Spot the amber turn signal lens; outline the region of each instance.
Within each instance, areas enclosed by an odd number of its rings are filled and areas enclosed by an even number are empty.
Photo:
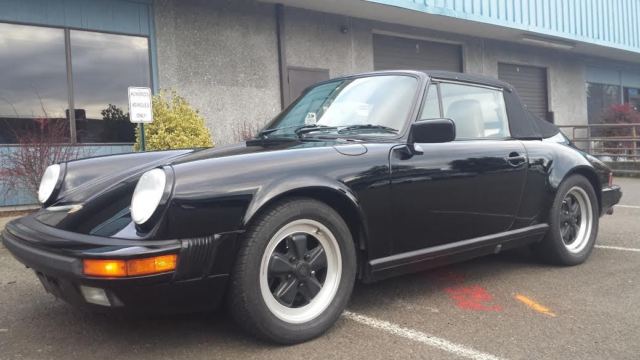
[[[177,263],[177,255],[171,254],[139,259],[121,260],[83,259],[84,273],[85,275],[101,277],[121,277],[147,275],[166,272],[175,270]]]
[[[176,268],[177,260],[177,255],[173,254],[141,259],[135,259],[127,261],[127,276],[137,276],[165,272],[174,270]]]
[[[84,270],[84,274],[92,276],[109,277],[123,277],[127,276],[126,263],[124,260],[106,260],[88,259],[83,260]]]

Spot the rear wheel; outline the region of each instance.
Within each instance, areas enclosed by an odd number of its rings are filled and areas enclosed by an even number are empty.
[[[343,220],[334,210],[325,204],[311,199],[297,199],[281,203],[267,210],[248,230],[233,273],[229,298],[231,311],[238,324],[251,333],[261,338],[287,344],[305,341],[322,334],[335,322],[345,308],[351,293],[355,278],[355,250],[350,232]]]
[[[559,265],[576,265],[585,261],[589,256],[594,246],[597,235],[599,218],[597,197],[591,183],[584,177],[580,175],[572,175],[563,182],[559,188],[549,215],[550,230],[543,241],[535,246],[535,250],[543,259]]]

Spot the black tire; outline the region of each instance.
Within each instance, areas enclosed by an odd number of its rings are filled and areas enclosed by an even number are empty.
[[[276,204],[265,211],[252,223],[243,237],[243,241],[232,273],[228,299],[228,306],[236,323],[247,332],[261,339],[283,344],[294,344],[312,339],[322,334],[335,323],[345,308],[350,298],[354,284],[356,272],[356,255],[354,243],[348,227],[339,214],[329,206],[319,201],[306,198],[293,198]],[[302,323],[292,323],[282,320],[268,307],[261,290],[261,279],[260,270],[264,255],[271,240],[284,227],[297,221],[306,221],[306,219],[318,222],[330,230],[339,247],[342,267],[340,277],[334,283],[335,294],[327,308],[314,318]]]
[[[590,255],[594,246],[597,237],[599,222],[599,209],[597,197],[594,189],[590,182],[583,176],[575,174],[569,177],[562,182],[557,192],[549,213],[549,222],[550,228],[545,238],[539,244],[534,244],[533,249],[539,258],[547,262],[558,265],[567,266],[571,266],[580,264],[586,261]],[[585,205],[588,200],[591,210],[591,217],[590,226],[585,226],[585,229],[590,228],[589,236],[580,237],[582,245],[570,251],[572,245],[563,239],[562,230],[563,225],[566,227],[569,222],[565,216],[569,216],[567,211],[562,209],[567,209],[567,205],[565,201],[570,193],[573,194],[586,194]]]

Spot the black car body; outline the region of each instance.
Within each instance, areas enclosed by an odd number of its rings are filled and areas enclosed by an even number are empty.
[[[342,79],[355,79],[379,76],[407,76],[417,83],[406,125],[391,136],[364,136],[360,133],[318,132],[279,137],[267,132],[245,143],[210,149],[161,151],[90,158],[61,164],[61,173],[53,194],[36,213],[10,222],[2,234],[4,246],[21,262],[35,271],[49,292],[78,305],[100,308],[106,307],[88,303],[78,286],[83,285],[106,290],[110,308],[149,310],[189,311],[216,307],[224,296],[245,231],[269,205],[288,198],[311,198],[329,205],[344,219],[355,243],[357,258],[357,277],[365,283],[542,241],[550,228],[550,210],[563,181],[576,173],[587,179],[597,194],[597,217],[610,212],[621,196],[620,188],[610,183],[611,170],[597,159],[577,149],[555,127],[528,114],[511,85],[492,79],[455,73],[406,71],[369,73]],[[448,83],[492,89],[503,93],[510,135],[506,137],[450,141],[418,135],[423,104],[427,103],[426,91]],[[85,275],[82,263],[83,259],[132,259],[164,254],[177,254],[177,267],[172,271],[143,276],[108,278]],[[129,209],[132,193],[141,174],[157,167],[166,173],[166,188],[152,218],[143,225],[133,223]],[[436,97],[439,117],[443,118],[442,96]],[[431,125],[428,132],[432,135],[438,128]]]

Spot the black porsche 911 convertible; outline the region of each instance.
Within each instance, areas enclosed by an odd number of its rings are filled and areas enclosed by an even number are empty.
[[[134,153],[86,159],[51,165],[43,176],[39,194],[42,210],[9,223],[2,235],[4,245],[21,262],[33,269],[48,292],[77,305],[97,309],[144,311],[197,311],[216,308],[224,299],[238,324],[255,336],[281,343],[297,343],[320,335],[334,323],[346,307],[355,281],[370,282],[527,245],[545,261],[561,265],[575,265],[586,261],[595,244],[600,216],[611,212],[622,196],[620,188],[612,184],[612,171],[595,157],[577,149],[554,125],[530,115],[510,85],[490,78],[443,72],[391,71],[342,77],[312,86],[250,142],[219,148]]]

